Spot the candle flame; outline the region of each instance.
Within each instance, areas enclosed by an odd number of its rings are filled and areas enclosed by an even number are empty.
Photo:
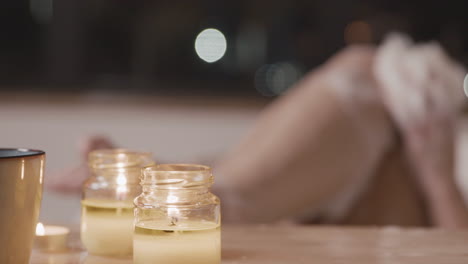
[[[174,217],[180,217],[180,210],[176,208],[168,208],[167,211],[169,216]]]
[[[128,192],[127,181],[127,179],[124,173],[120,173],[117,177],[116,181],[117,185],[117,190],[116,188],[117,193],[117,197],[119,200],[123,200]]]
[[[122,185],[126,185],[127,183],[127,179],[125,175],[124,174],[120,174],[119,176],[118,174],[116,181],[117,181],[117,185],[122,186]]]
[[[36,235],[39,236],[44,236],[45,234],[45,230],[44,225],[40,222],[39,222],[36,227]]]

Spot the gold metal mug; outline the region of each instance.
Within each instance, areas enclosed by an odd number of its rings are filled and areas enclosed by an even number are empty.
[[[21,149],[6,149],[0,148],[0,263],[5,264],[27,264],[29,262],[33,241],[35,234],[35,228],[39,214],[42,195],[43,176],[45,159],[45,152],[39,150]]]

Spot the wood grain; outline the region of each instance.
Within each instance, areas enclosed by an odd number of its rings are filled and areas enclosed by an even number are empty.
[[[404,229],[395,227],[377,228],[371,228],[308,226],[282,226],[260,225],[258,226],[223,226],[223,264],[283,264],[287,263],[302,264],[336,264],[340,263],[353,264],[381,263],[386,264],[400,263],[425,264],[468,264],[468,230],[455,231],[415,228]],[[70,242],[71,252],[56,254],[48,254],[34,250],[31,264],[70,264],[74,263],[97,264],[125,264],[132,263],[131,259],[112,259],[90,256],[82,249],[76,232],[72,237]]]

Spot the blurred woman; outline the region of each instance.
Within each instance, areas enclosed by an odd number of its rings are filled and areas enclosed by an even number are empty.
[[[356,224],[432,225],[449,228],[468,227],[468,212],[455,181],[454,164],[454,125],[464,97],[462,88],[464,69],[448,58],[437,44],[414,45],[402,36],[392,36],[378,50],[368,47],[350,48],[340,53],[319,69],[311,73],[292,90],[273,104],[261,115],[252,131],[239,146],[218,164],[217,175],[223,175],[219,187],[224,195],[225,219],[250,222],[268,222],[292,217],[301,221]]]
[[[449,228],[468,227],[468,212],[454,179],[454,126],[463,96],[462,82],[465,70],[448,58],[437,44],[414,45],[402,36],[393,36],[377,49],[370,47],[351,47],[339,53],[322,66],[309,74],[292,89],[265,109],[252,129],[238,146],[218,161],[214,168],[217,180],[215,187],[223,202],[223,220],[229,222],[268,222],[289,221],[312,223],[326,223],[396,225],[433,225]],[[69,177],[50,182],[57,188],[75,188],[88,174],[85,163],[66,173]],[[104,138],[93,138],[84,144],[83,156],[93,149],[113,146]]]

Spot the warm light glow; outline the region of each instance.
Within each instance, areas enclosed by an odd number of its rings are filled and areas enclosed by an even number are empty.
[[[199,33],[195,41],[195,49],[198,56],[203,60],[209,63],[212,63],[217,61],[223,57],[225,53],[227,48],[227,44],[226,39],[222,32],[216,29],[210,28],[211,29],[206,29]]]
[[[36,236],[44,236],[45,234],[45,230],[44,225],[40,222],[39,222],[36,227]]]
[[[125,194],[128,192],[127,181],[126,175],[122,173],[118,175],[116,180],[117,182],[117,188],[116,190],[118,199],[122,200],[125,198]]]
[[[170,207],[166,210],[168,210],[168,216],[173,217],[180,217],[180,210],[176,208]]]
[[[21,178],[23,181],[25,174],[24,176],[25,172],[25,161],[23,158],[21,166]]]
[[[124,168],[128,166],[127,154],[125,153],[118,153],[117,156],[118,161],[117,166],[119,168]]]
[[[127,179],[124,174],[120,174],[119,176],[118,174],[116,181],[117,181],[117,185],[126,185],[127,183]]]
[[[123,186],[118,186],[116,190],[117,194],[119,199],[123,199],[124,197],[124,193],[125,195],[128,191],[128,187],[125,185],[121,185]]]
[[[364,21],[354,21],[346,26],[344,33],[344,39],[347,44],[368,43],[372,42],[373,38],[372,31],[370,24]]]
[[[178,202],[179,200],[179,198],[178,197],[173,195],[169,195],[167,198],[167,202],[172,203]]]
[[[44,161],[45,160],[41,159],[40,172],[40,177],[39,179],[41,185],[43,182],[43,177],[44,165]]]

